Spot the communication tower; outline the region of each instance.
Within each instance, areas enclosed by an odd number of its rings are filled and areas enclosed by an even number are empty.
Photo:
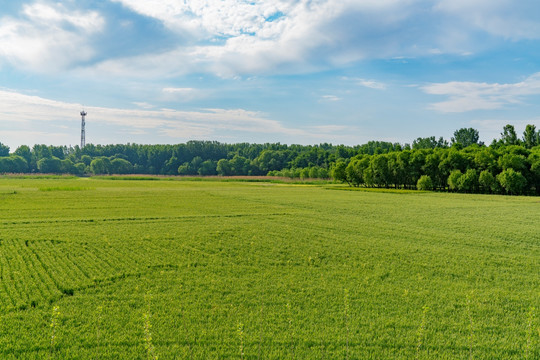
[[[81,127],[81,146],[80,144],[81,149],[84,148],[85,144],[85,117],[87,114],[84,110],[80,112],[81,118],[82,116]]]

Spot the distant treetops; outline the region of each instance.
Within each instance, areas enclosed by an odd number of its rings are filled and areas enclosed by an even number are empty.
[[[463,128],[455,131],[449,143],[441,137],[416,138],[411,145],[376,141],[361,145],[351,146],[325,144],[313,145],[287,145],[278,143],[252,144],[247,143],[227,144],[211,141],[190,141],[184,144],[168,145],[96,145],[88,144],[83,148],[77,147],[35,145],[31,148],[25,145],[19,147],[11,154],[9,147],[0,143],[0,173],[56,173],[82,175],[91,174],[224,175],[264,175],[297,178],[330,178],[353,186],[399,188],[484,193],[511,194],[540,194],[540,133],[534,125],[528,125],[520,139],[512,125],[505,125],[500,139],[496,139],[488,146],[479,141],[479,132],[472,128]]]

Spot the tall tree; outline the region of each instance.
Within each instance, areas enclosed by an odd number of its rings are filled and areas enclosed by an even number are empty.
[[[462,128],[455,131],[454,135],[451,139],[452,144],[456,143],[460,143],[463,147],[467,147],[474,144],[479,144],[479,133],[477,129],[471,128]]]
[[[503,131],[501,134],[501,139],[504,145],[518,145],[519,141],[517,135],[517,134],[513,125],[507,124],[508,125],[504,126]]]
[[[525,147],[529,148],[529,149],[535,146],[539,145],[540,138],[539,140],[538,135],[540,134],[536,132],[536,128],[535,125],[528,124],[525,129],[525,130],[523,134],[523,139]]]
[[[412,148],[415,149],[426,149],[443,148],[447,148],[448,146],[448,142],[441,137],[437,140],[434,135],[430,137],[422,138],[423,137],[418,137],[417,139],[413,141],[413,145]]]
[[[0,142],[0,157],[4,157],[9,156],[9,152],[10,150],[9,146],[5,145]]]

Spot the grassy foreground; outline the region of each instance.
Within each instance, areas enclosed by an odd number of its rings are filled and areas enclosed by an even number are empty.
[[[260,183],[75,179],[0,179],[0,359],[364,359],[539,359],[540,351],[540,198],[512,197],[411,192],[339,191],[340,187]]]

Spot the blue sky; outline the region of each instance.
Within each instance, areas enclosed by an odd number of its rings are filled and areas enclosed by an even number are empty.
[[[0,0],[0,141],[13,149],[22,144],[77,145],[80,137],[80,109],[88,111],[86,143],[177,143],[193,140],[215,140],[223,142],[272,142],[309,144],[328,143],[353,145],[378,140],[407,143],[420,136],[442,136],[449,140],[456,128],[475,127],[485,143],[499,137],[504,124],[512,123],[520,134],[528,123],[540,127],[540,2],[529,0],[256,0],[110,0],[22,1]]]

